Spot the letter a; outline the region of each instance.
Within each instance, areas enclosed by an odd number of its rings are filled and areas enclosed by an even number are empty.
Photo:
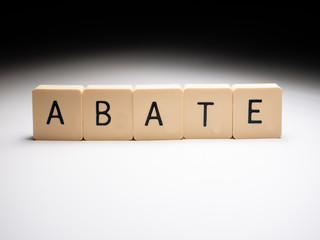
[[[47,124],[49,125],[50,123],[52,118],[59,118],[60,122],[63,126],[64,122],[64,120],[63,120],[59,106],[56,100],[54,100],[52,104],[52,106],[48,117]],[[54,109],[56,108],[57,110],[57,115],[53,115]]]
[[[159,111],[158,107],[156,102],[152,102],[152,104],[147,118],[145,124],[145,126],[148,126],[150,119],[157,119],[159,123],[160,127],[161,126],[163,125]],[[155,109],[156,115],[157,116],[152,116],[153,109]]]

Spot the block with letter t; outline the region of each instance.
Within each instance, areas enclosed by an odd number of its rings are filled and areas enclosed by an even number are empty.
[[[232,90],[229,84],[186,84],[184,90],[184,137],[187,138],[232,138]]]

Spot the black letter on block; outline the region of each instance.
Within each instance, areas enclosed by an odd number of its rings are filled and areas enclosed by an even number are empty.
[[[196,103],[199,105],[203,105],[204,107],[203,123],[203,126],[206,127],[207,125],[207,106],[210,105],[214,105],[214,102],[200,102]]]
[[[110,110],[110,106],[108,102],[104,101],[96,101],[96,125],[108,125],[111,121],[111,117],[107,112]],[[99,118],[100,114],[101,116],[102,114],[106,116],[107,116],[108,120],[105,122],[104,123],[100,123]],[[99,111],[99,105],[101,104],[105,104],[106,106],[106,110],[104,111]]]
[[[64,121],[61,114],[59,106],[56,100],[54,100],[52,104],[52,106],[48,117],[47,124],[50,124],[52,118],[59,118],[61,124],[64,125]],[[56,108],[57,110],[57,115],[53,115],[54,109]]]
[[[260,99],[249,99],[248,115],[248,121],[249,125],[251,123],[260,124],[263,122],[260,120],[252,120],[252,113],[258,113],[261,111],[257,109],[252,109],[252,103],[255,102],[260,103],[263,101]]]
[[[148,126],[150,119],[157,119],[159,123],[160,127],[161,126],[163,125],[160,114],[158,108],[157,104],[156,102],[152,102],[152,103],[147,119],[145,123],[145,126]],[[156,116],[152,116],[153,109],[155,109],[156,113]]]

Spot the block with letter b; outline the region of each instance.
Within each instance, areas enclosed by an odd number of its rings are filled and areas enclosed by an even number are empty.
[[[186,84],[184,90],[184,138],[232,138],[232,90],[229,84]]]
[[[84,117],[84,140],[131,140],[133,137],[133,122],[132,109],[133,87],[130,85],[88,85],[84,91],[83,95]]]
[[[183,135],[183,91],[179,85],[139,85],[135,87],[133,95],[133,104],[134,112],[133,110],[134,122],[134,138],[137,140],[150,140],[173,139],[182,139]]]
[[[233,92],[233,138],[277,138],[281,137],[282,109],[282,89],[276,84],[236,84],[232,86]]]
[[[32,91],[33,110],[33,138],[37,140],[82,140],[83,136],[82,99],[83,86],[75,85],[40,85]]]

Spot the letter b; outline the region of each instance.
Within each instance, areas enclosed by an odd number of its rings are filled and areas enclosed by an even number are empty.
[[[111,121],[111,117],[108,113],[108,112],[110,109],[110,104],[106,101],[96,101],[96,125],[99,126],[103,126],[108,125]],[[99,117],[100,115],[104,115],[108,118],[106,122],[102,122],[101,124]],[[100,103],[101,104],[105,104],[106,106],[106,110],[102,111],[99,110]]]

